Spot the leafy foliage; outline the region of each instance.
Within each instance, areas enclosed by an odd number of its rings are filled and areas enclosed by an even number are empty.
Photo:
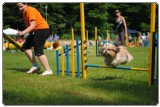
[[[97,26],[98,30],[98,35],[100,35],[100,33],[105,33],[107,29],[111,32],[113,32],[114,31],[115,19],[116,18],[115,13],[115,9],[119,8],[120,9],[122,14],[125,18],[127,23],[127,27],[131,29],[135,29],[142,32],[146,32],[149,31],[150,19],[150,10],[151,4],[149,3],[85,3],[85,22],[86,28],[89,32],[89,38],[93,38],[94,36],[94,27]],[[48,17],[47,18],[47,21],[49,25],[51,30],[51,34],[56,34],[54,33],[61,35],[66,34],[70,34],[71,32],[70,31],[73,26],[75,33],[75,34],[80,35],[80,20],[79,3],[30,3],[27,5],[30,5],[38,9],[44,18]],[[19,29],[21,30],[25,29],[25,27],[23,23],[23,19],[20,12],[18,12],[18,7],[17,9],[16,3],[5,3],[3,6],[3,25],[5,29],[7,25],[15,29]],[[158,25],[158,16],[156,16],[156,25]],[[48,6],[47,11],[45,7],[45,6]],[[158,10],[158,6],[157,4],[157,8]],[[157,30],[158,26],[156,26]]]

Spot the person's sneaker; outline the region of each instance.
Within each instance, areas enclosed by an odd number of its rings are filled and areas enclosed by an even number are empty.
[[[41,75],[43,76],[48,75],[52,75],[53,73],[53,71],[52,70],[46,71],[48,70],[44,71]]]
[[[31,74],[32,72],[32,74],[37,72],[41,69],[40,68],[39,66],[32,66],[28,72],[26,73]]]

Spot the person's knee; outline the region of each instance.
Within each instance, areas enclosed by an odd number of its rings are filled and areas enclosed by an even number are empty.
[[[31,46],[24,44],[23,43],[22,47],[24,50],[28,50],[31,49]]]
[[[42,52],[35,52],[35,56],[39,57],[40,56],[45,54]]]

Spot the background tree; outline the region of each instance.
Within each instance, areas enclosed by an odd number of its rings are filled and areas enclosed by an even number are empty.
[[[116,18],[115,14],[115,10],[118,8],[121,10],[122,14],[125,18],[127,23],[127,27],[130,29],[134,29],[143,32],[148,32],[150,27],[150,14],[151,4],[149,3],[85,3],[85,16],[86,28],[89,32],[89,38],[94,38],[94,27],[97,26],[98,30],[98,35],[103,36],[107,33],[106,32],[107,28],[110,32],[114,32],[115,26],[115,18]],[[65,34],[69,34],[70,36],[70,29],[73,27],[75,31],[75,35],[80,38],[80,20],[79,3],[30,3],[28,4],[38,9],[41,13],[44,18],[46,18],[46,13],[45,8],[46,4],[48,6],[47,11],[47,21],[49,24],[51,30],[51,34],[55,34],[56,32],[59,36],[63,36]],[[26,28],[25,27],[23,23],[23,19],[21,14],[18,10],[18,8],[15,3],[5,3],[3,6],[3,29],[9,27],[22,30]],[[156,30],[158,27],[158,4],[157,6],[156,25]]]

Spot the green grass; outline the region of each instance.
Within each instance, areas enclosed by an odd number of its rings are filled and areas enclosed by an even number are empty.
[[[19,52],[14,54],[10,53],[3,53],[3,103],[6,105],[156,105],[158,102],[158,88],[155,84],[151,87],[148,87],[148,73],[144,72],[134,71],[128,71],[115,69],[101,68],[102,69],[96,68],[87,68],[87,79],[83,80],[82,78],[62,77],[56,75],[55,58],[55,51],[49,51],[45,50],[45,53],[47,56],[51,67],[55,74],[51,76],[41,76],[38,74],[26,74],[26,72],[30,67],[31,65],[28,60],[24,53]],[[148,64],[148,48],[129,48],[130,53],[133,55],[134,59],[132,62],[126,64],[125,66],[146,68]],[[95,47],[89,47],[88,50],[89,52],[87,56],[88,62],[94,64],[104,65],[104,61],[103,57],[95,57]],[[40,73],[42,73],[44,69],[42,68]]]

